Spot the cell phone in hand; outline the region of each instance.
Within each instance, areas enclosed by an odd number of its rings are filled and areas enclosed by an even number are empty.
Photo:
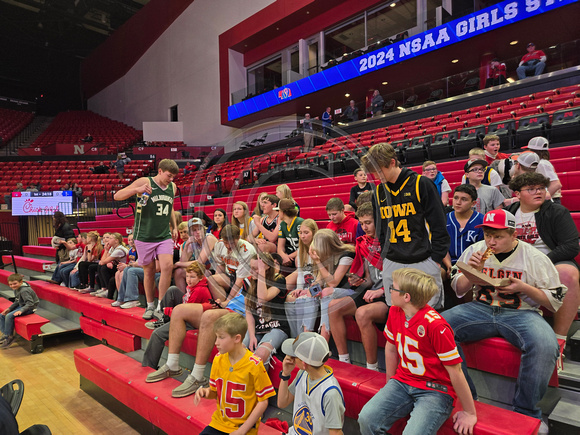
[[[321,291],[322,290],[320,284],[313,284],[309,289],[310,293],[312,297],[316,297]]]
[[[212,299],[209,299],[209,303],[219,308],[223,308],[220,303],[219,304],[216,300]]]
[[[347,278],[353,278],[351,279],[361,280],[362,278],[355,274],[348,272],[346,274]]]

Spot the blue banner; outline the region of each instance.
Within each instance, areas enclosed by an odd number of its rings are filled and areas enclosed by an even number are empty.
[[[403,61],[447,46],[496,29],[576,2],[576,0],[507,0],[411,37],[399,42],[365,54],[361,56],[310,76],[228,107],[228,120],[231,121],[326,88]]]

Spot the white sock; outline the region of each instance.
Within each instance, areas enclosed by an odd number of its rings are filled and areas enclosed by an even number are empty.
[[[168,358],[166,363],[170,370],[171,370],[175,371],[179,369],[179,354],[168,354]]]
[[[366,366],[366,368],[371,370],[376,371],[378,372],[379,370],[378,366],[378,362],[376,363],[368,363],[367,361]]]
[[[158,302],[156,311],[160,311],[162,310],[161,305],[161,301],[159,300]]]
[[[147,302],[147,310],[154,310],[155,305],[154,302]]]
[[[339,361],[343,362],[351,364],[350,363],[350,357],[348,353],[346,354],[339,354]]]
[[[555,334],[558,340],[559,339],[564,340],[566,343],[567,339],[567,336],[565,335]]]
[[[195,379],[200,380],[202,380],[204,378],[204,374],[206,365],[204,365],[194,364],[193,370],[192,371],[192,375]]]

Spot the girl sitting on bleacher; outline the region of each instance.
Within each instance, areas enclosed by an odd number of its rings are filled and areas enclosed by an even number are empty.
[[[240,239],[245,240],[252,242],[251,231],[251,222],[248,205],[242,201],[238,201],[233,204],[232,211],[232,224],[240,228]]]
[[[262,252],[257,259],[251,260],[250,264],[253,278],[252,284],[249,288],[245,299],[246,311],[246,318],[248,322],[248,331],[244,339],[244,343],[248,349],[261,358],[265,366],[269,365],[270,358],[281,346],[284,340],[288,338],[290,334],[289,326],[284,309],[284,303],[286,296],[285,278],[276,269],[276,264],[270,254]]]
[[[213,217],[214,217],[212,225],[206,230],[219,240],[221,231],[224,226],[229,224],[229,220],[228,220],[226,211],[221,208],[217,208],[214,212]]]
[[[101,289],[95,296],[100,297],[106,297],[112,300],[116,289],[114,277],[119,263],[126,261],[128,250],[125,246],[123,239],[120,233],[115,232],[109,235],[108,251],[99,262],[98,269],[98,278],[100,283]]]
[[[280,200],[285,199],[289,199],[293,201],[296,207],[297,211],[297,216],[300,216],[300,207],[297,203],[293,198],[292,195],[291,190],[287,184],[282,184],[276,187],[276,195]]]
[[[83,255],[73,270],[70,275],[70,287],[80,291],[84,293],[88,293],[87,289],[88,285],[88,267],[99,259],[103,249],[100,239],[99,233],[96,231],[92,231],[88,233],[88,242],[83,253]]]

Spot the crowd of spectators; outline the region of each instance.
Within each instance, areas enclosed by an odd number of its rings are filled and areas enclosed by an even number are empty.
[[[519,375],[514,410],[538,418],[537,401],[543,396],[557,357],[557,338],[565,340],[579,305],[578,233],[569,211],[559,204],[561,185],[549,161],[549,141],[540,137],[531,139],[527,151],[513,156],[501,153],[497,136],[486,136],[483,149],[472,149],[464,167],[464,181],[453,190],[433,160],[424,162],[421,175],[401,166],[391,145],[375,144],[362,159],[362,167],[356,170],[348,205],[335,196],[325,204],[330,223],[326,229],[319,229],[315,221],[303,215],[287,184],[259,195],[253,210],[243,201],[234,202],[230,210],[216,209],[211,218],[199,210],[185,223],[180,216],[176,220],[180,238],[175,242],[174,285],[165,293],[160,305],[164,313],[145,324],[154,331],[142,363],[157,370],[147,377],[149,383],[180,375],[179,354],[187,329],[199,329],[195,366],[187,380],[173,391],[174,398],[187,396],[208,385],[205,369],[215,342],[213,324],[231,311],[244,315],[249,325],[242,342],[268,366],[271,356],[280,350],[284,340],[317,330],[327,342],[333,337],[340,361],[349,362],[345,317],[353,316],[360,330],[368,369],[378,370],[377,328],[384,329],[391,305],[405,306],[393,277],[402,269],[413,269],[427,277],[435,288],[426,301],[431,316],[443,316],[456,333],[458,355],[463,355],[459,343],[499,335],[526,351],[521,363],[529,366],[528,352],[542,364]],[[66,235],[67,224],[55,216],[55,230],[65,240],[55,240],[59,247],[59,264],[52,279],[93,295],[112,299],[112,305],[128,309],[139,305],[139,283],[144,279],[131,236],[126,247],[119,233],[81,234],[77,242]],[[483,325],[491,325],[487,311],[500,308],[505,327],[516,329],[524,341],[515,340],[505,329],[486,326],[475,332],[464,319],[479,317]],[[491,278],[508,278],[501,285],[473,280],[473,268]],[[540,317],[540,307],[554,313],[553,329]],[[158,367],[165,341],[169,340],[168,362]],[[387,336],[389,342],[401,346],[399,338]],[[466,377],[475,398],[473,383]],[[370,174],[378,185],[367,181]]]

